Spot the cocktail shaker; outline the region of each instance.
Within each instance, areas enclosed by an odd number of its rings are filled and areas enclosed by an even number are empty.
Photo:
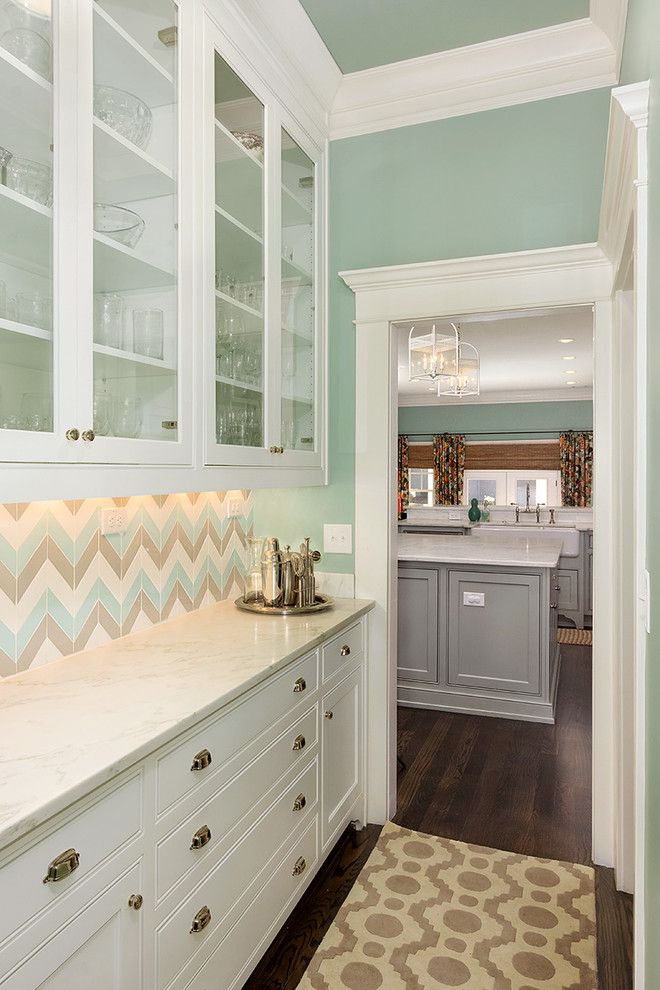
[[[265,540],[261,560],[262,591],[265,606],[279,606],[283,604],[284,593],[283,582],[283,554],[280,549],[278,538],[270,537]]]

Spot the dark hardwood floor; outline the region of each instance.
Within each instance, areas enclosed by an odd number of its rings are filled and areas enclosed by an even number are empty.
[[[555,726],[545,726],[509,720],[400,708],[398,736],[400,762],[397,823],[412,829],[525,854],[589,864],[591,839],[591,648],[562,646],[562,669]],[[245,986],[246,990],[293,990],[377,840],[380,829],[371,825],[355,836],[345,833]],[[612,870],[596,868],[596,888],[600,990],[632,990],[632,898],[615,891]]]

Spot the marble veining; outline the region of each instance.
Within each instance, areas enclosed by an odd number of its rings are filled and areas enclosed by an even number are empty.
[[[0,848],[4,847],[108,780],[312,649],[372,608],[372,601],[338,599],[334,608],[321,614],[289,617],[257,616],[238,611],[231,602],[222,602],[48,665],[0,681]]]
[[[553,537],[528,539],[522,533],[510,537],[504,533],[501,539],[481,540],[473,534],[466,537],[407,534],[398,534],[398,561],[432,562],[483,565],[524,566],[551,568],[557,565],[562,547],[562,541]]]

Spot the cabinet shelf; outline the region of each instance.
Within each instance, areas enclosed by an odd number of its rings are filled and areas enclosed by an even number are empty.
[[[42,275],[51,276],[52,234],[52,210],[0,184],[0,229],[5,232],[0,249],[0,257],[8,264]]]
[[[113,203],[125,203],[176,194],[176,179],[173,173],[157,160],[106,125],[102,120],[94,118],[94,149],[95,161],[94,176],[95,198],[98,202]]]
[[[238,159],[252,163],[259,172],[263,172],[263,164],[257,157],[244,147],[225,125],[215,118],[215,162],[219,163]]]
[[[173,76],[164,68],[115,21],[98,3],[94,3],[94,74],[96,84],[115,86],[119,80],[123,89],[139,97],[151,107],[171,105],[175,102],[175,88]]]
[[[263,387],[250,383],[243,382],[222,376],[216,375],[215,378],[216,384],[223,385],[242,390],[253,392],[260,395],[263,394]]]
[[[312,285],[313,281],[312,274],[293,261],[282,256],[282,280],[289,284]]]
[[[136,253],[133,249],[127,247],[101,233],[94,232],[94,292],[125,291],[173,286],[176,284],[176,273],[157,267]]]
[[[283,227],[299,226],[305,225],[310,226],[313,221],[313,216],[312,212],[299,197],[284,184],[282,184],[282,223]]]
[[[51,371],[53,363],[52,352],[52,332],[35,327],[6,320],[0,318],[0,366],[24,367],[39,371]]]
[[[137,377],[144,377],[156,375],[163,375],[170,376],[176,373],[176,367],[163,360],[146,356],[100,344],[94,342],[93,347],[94,355],[114,361],[120,361],[133,366],[132,376]]]
[[[263,323],[264,318],[263,313],[225,293],[220,290],[216,289],[215,294],[217,298],[241,310]]]
[[[0,117],[2,121],[2,146],[15,154],[41,161],[49,161],[52,130],[52,114],[53,92],[52,84],[39,75],[4,49],[0,47]]]
[[[313,400],[308,397],[297,396],[293,394],[282,391],[282,400],[297,405],[302,405],[310,407],[313,405]]]
[[[233,271],[239,280],[253,282],[263,277],[263,241],[261,237],[250,230],[216,204],[215,211],[215,248],[216,266]]]

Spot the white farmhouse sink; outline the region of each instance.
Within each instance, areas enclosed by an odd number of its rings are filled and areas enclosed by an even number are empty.
[[[561,557],[577,557],[579,553],[580,539],[579,531],[575,528],[548,524],[526,523],[495,524],[487,523],[473,526],[471,530],[471,538],[487,539],[491,536],[500,540],[504,534],[512,538],[518,537],[522,538],[543,540],[549,537],[562,541]]]

